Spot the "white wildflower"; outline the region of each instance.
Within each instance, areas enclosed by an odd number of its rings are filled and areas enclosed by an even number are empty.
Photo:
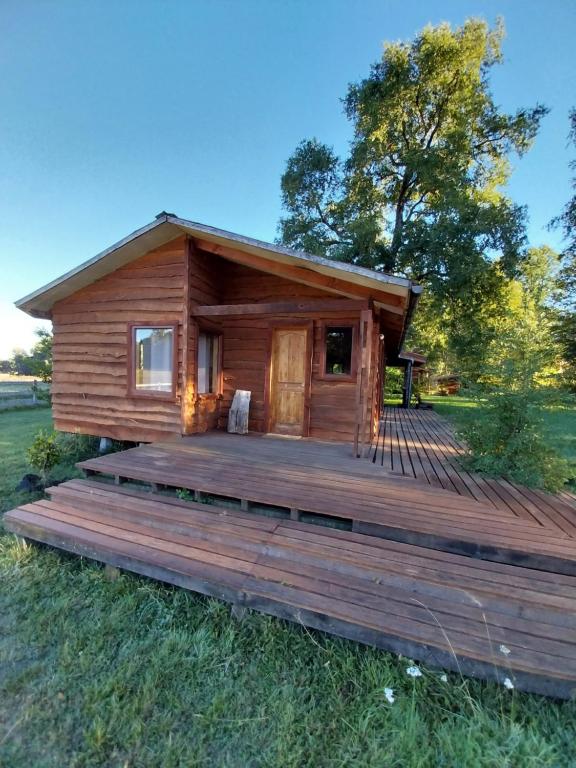
[[[422,676],[422,672],[421,672],[420,668],[415,665],[414,665],[412,666],[411,666],[406,669],[406,673],[410,676],[416,678]]]
[[[448,682],[448,678],[446,674],[442,674],[440,677],[440,679],[443,683],[447,683]]]
[[[504,655],[507,656],[511,653],[510,649],[506,646],[502,644],[499,647],[500,652]]]
[[[385,697],[390,704],[393,704],[395,700],[393,688],[386,688],[385,687],[384,692]]]
[[[505,689],[506,687],[509,691],[510,690],[514,689],[514,685],[510,678],[506,677],[503,682]]]

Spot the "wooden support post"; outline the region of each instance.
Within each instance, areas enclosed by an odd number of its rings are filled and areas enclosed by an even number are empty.
[[[150,484],[150,488],[152,493],[158,493],[159,491],[159,484],[155,482],[151,482]]]
[[[361,317],[358,350],[357,382],[356,391],[356,419],[354,439],[354,456],[358,458],[363,457],[366,439],[366,429],[370,420],[368,415],[372,356],[373,338],[373,311],[369,309],[361,312]]]
[[[194,490],[193,494],[194,496],[194,501],[198,503],[202,503],[204,499],[203,493],[202,492],[198,490]]]
[[[408,359],[405,369],[404,377],[403,396],[403,408],[410,408],[410,404],[412,393],[412,383],[413,361]]]
[[[290,519],[295,521],[299,521],[300,519],[300,510],[297,508],[291,508],[290,511]]]
[[[241,499],[240,502],[240,506],[241,510],[246,512],[250,511],[251,506],[251,502],[249,500],[245,499]]]
[[[191,269],[191,262],[195,246],[191,237],[186,237],[184,260],[183,294],[182,329],[182,347],[181,380],[179,386],[181,409],[180,415],[181,421],[181,429],[183,434],[188,434],[191,430],[194,407],[193,403],[195,394],[194,379],[194,366],[192,356],[190,352],[190,338],[192,330],[190,319],[191,306],[190,293]]]
[[[125,482],[125,478],[119,475],[115,475],[114,478],[114,484],[118,486],[123,484]]]

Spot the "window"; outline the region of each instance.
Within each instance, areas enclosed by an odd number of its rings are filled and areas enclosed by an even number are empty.
[[[355,343],[355,330],[353,326],[338,326],[326,325],[324,329],[324,359],[323,372],[325,376],[332,377],[343,377],[352,378],[354,375],[354,364],[353,355]]]
[[[131,326],[131,339],[132,373],[131,390],[132,394],[165,397],[172,397],[175,393],[175,326]]]
[[[198,336],[198,394],[219,394],[220,386],[220,347],[221,341],[219,335],[204,332],[200,332]]]

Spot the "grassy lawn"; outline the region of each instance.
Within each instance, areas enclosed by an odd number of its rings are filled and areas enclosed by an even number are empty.
[[[410,661],[250,612],[242,623],[232,619],[227,605],[127,574],[108,582],[99,565],[41,547],[20,545],[10,536],[0,533],[0,767],[5,768],[129,768],[211,766],[267,766],[278,768],[369,766],[376,768],[573,766],[576,762],[576,704],[548,700],[449,674],[445,683],[439,670],[425,670],[416,680],[405,673]],[[37,428],[50,423],[48,410],[0,413],[0,475],[2,512],[24,499],[11,490],[26,469],[25,449]],[[395,703],[387,702],[385,688],[394,688]]]

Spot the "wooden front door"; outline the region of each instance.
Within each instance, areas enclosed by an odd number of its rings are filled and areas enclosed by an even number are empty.
[[[306,433],[306,421],[309,373],[309,332],[307,327],[278,327],[273,330],[271,349],[269,431],[278,434],[301,436]]]

